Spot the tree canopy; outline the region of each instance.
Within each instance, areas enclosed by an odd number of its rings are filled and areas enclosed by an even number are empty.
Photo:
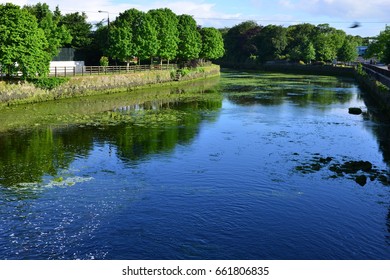
[[[10,76],[20,71],[23,78],[27,78],[36,77],[37,75],[44,76],[49,72],[49,63],[51,59],[51,53],[47,51],[49,49],[47,40],[43,30],[38,27],[37,19],[26,9],[22,9],[18,6],[8,3],[0,6],[0,64],[3,72]]]
[[[157,34],[158,47],[157,51],[156,56],[160,58],[161,64],[164,59],[168,61],[176,58],[178,50],[179,35],[178,26],[178,19],[176,15],[170,9],[164,8],[166,9],[161,9],[151,10],[148,12],[153,20],[154,20]]]
[[[223,40],[222,35],[217,29],[213,28],[202,28],[200,31],[201,36],[202,44],[200,55],[200,58],[205,59],[217,59],[223,56],[224,54],[224,44]]]
[[[179,35],[178,54],[178,58],[184,61],[186,61],[199,58],[200,50],[201,52],[202,43],[200,34],[197,28],[196,21],[191,16],[187,15],[181,15],[177,17],[179,18],[178,27]]]
[[[71,43],[72,37],[66,26],[62,25],[62,26],[59,25],[60,17],[52,12],[47,4],[38,3],[38,4],[31,6],[25,6],[24,8],[37,18],[38,26],[44,31],[46,38],[48,42],[48,51],[51,56],[55,56],[59,53],[59,48],[67,44]],[[58,12],[58,6],[57,9]]]
[[[369,58],[374,56],[385,63],[390,63],[390,26],[386,26],[385,30],[381,32],[369,46],[368,48],[365,56]]]

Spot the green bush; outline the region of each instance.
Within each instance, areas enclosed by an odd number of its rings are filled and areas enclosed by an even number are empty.
[[[109,61],[108,57],[104,56],[101,57],[99,63],[100,61],[100,66],[107,66],[109,65]]]
[[[66,77],[43,77],[41,78],[37,78],[29,79],[28,81],[38,88],[40,88],[46,90],[51,90],[55,88],[68,81],[69,81],[70,78]]]

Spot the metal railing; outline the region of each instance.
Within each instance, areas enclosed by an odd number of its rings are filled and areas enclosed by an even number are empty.
[[[50,76],[59,77],[67,77],[79,75],[83,76],[86,75],[99,75],[116,74],[136,72],[152,71],[167,70],[173,70],[178,68],[176,64],[159,64],[155,65],[140,65],[118,66],[76,66],[68,67],[70,66],[64,67],[50,67]]]

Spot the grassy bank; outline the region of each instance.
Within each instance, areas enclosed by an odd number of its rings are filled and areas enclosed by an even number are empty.
[[[85,96],[99,94],[107,94],[122,91],[132,91],[138,89],[149,87],[153,87],[185,82],[191,80],[201,79],[219,75],[220,69],[218,65],[212,65],[199,68],[178,70],[180,78],[177,82],[178,73],[174,70],[151,71],[112,75],[84,76],[80,76],[72,77],[60,82],[48,83],[47,82],[41,83],[34,81],[13,81],[9,82],[3,81],[0,82],[0,106],[8,106],[13,104],[30,103],[67,98],[78,96]]]

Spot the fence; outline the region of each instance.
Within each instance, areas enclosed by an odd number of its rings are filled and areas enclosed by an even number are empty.
[[[64,77],[80,75],[99,75],[125,73],[136,72],[149,71],[168,70],[172,70],[177,69],[177,64],[164,64],[162,65],[141,65],[119,66],[84,66],[80,67],[78,66],[50,67],[50,76],[60,77]]]

